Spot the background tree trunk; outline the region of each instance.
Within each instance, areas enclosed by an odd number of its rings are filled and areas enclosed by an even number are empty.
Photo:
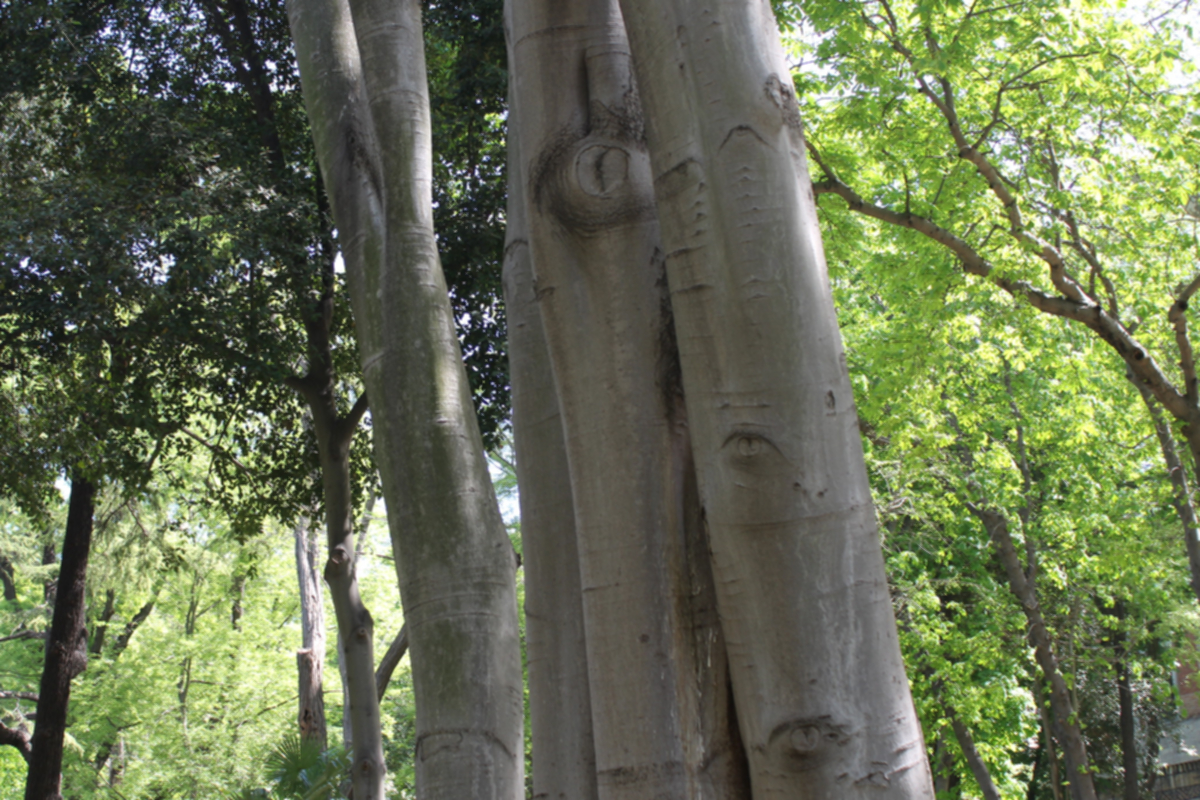
[[[932,797],[931,775],[900,654],[850,388],[817,226],[797,105],[770,3],[717,2],[700,10],[687,1],[621,2],[641,93],[699,486],[709,530],[721,622],[727,642],[738,719],[750,762],[754,797]]]
[[[31,754],[26,781],[25,800],[58,800],[60,793],[63,746],[71,681],[85,669],[87,661],[86,612],[86,574],[92,536],[95,486],[77,473],[71,475],[71,493],[53,616],[40,685],[36,724],[31,740]]]
[[[302,515],[293,528],[301,612],[302,647],[297,653],[299,688],[298,724],[301,736],[315,742],[324,750],[327,746],[327,734],[323,695],[323,673],[326,644],[323,600],[317,571],[315,566],[319,552],[315,538],[311,536],[308,517]]]
[[[1073,800],[1097,800],[1086,749],[1086,744],[1075,713],[1067,684],[1059,668],[1052,641],[1038,602],[1035,587],[1027,577],[1022,567],[1009,530],[1007,520],[1002,514],[970,504],[969,509],[984,525],[995,546],[1001,565],[1004,569],[1010,589],[1020,604],[1029,624],[1029,635],[1035,648],[1035,655],[1044,679],[1049,687],[1052,730],[1063,747],[1067,770],[1068,786]]]
[[[430,800],[467,797],[516,799],[523,796],[523,693],[515,592],[515,560],[493,492],[432,230],[430,127],[419,2],[414,0],[386,3],[369,0],[349,6],[338,0],[292,0],[288,6],[307,108],[346,267],[366,385],[371,398],[374,439],[409,632],[417,712],[416,775],[419,795]],[[355,800],[369,800],[355,786]]]
[[[7,556],[0,555],[0,583],[3,587],[3,598],[7,601],[13,601],[17,599],[17,595],[15,581],[15,574],[12,562]]]
[[[951,721],[954,734],[966,761],[979,787],[984,800],[1000,800],[1001,796],[984,761],[976,748],[974,740],[969,729],[957,715],[953,715]]]

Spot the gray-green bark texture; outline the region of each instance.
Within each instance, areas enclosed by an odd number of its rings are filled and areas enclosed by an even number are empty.
[[[288,6],[308,114],[346,268],[366,386],[372,401],[374,447],[385,497],[409,635],[416,704],[416,774],[418,794],[425,800],[523,797],[522,683],[515,595],[515,560],[492,490],[432,228],[430,127],[419,2],[291,0]],[[382,761],[354,767],[377,771],[382,790]]]
[[[815,215],[797,105],[770,3],[721,0],[700,5],[682,0],[621,0],[642,104],[688,417],[739,721],[756,798],[932,798],[931,776],[899,649],[853,403]]]
[[[514,411],[529,568],[529,631],[536,797],[698,800],[702,798],[932,798],[932,782],[900,655],[853,404],[817,228],[795,97],[769,3],[665,0],[511,0],[507,7],[511,68],[510,230],[505,272],[513,331]],[[521,690],[512,585],[513,565],[488,481],[432,233],[429,183],[430,135],[418,5],[414,0],[289,0],[306,98],[346,263],[413,654],[418,709],[417,778],[422,799],[521,796]]]
[[[301,649],[297,651],[299,701],[298,706],[298,725],[301,737],[315,741],[323,750],[328,745],[323,695],[323,676],[325,645],[325,624],[322,594],[316,565],[319,551],[316,538],[310,535],[310,524],[307,516],[302,516],[297,522],[293,531],[300,602],[302,641]]]
[[[600,798],[717,797],[749,796],[740,748],[734,748],[724,646],[715,614],[715,600],[697,499],[651,183],[638,100],[623,23],[615,0],[535,1],[509,5],[513,79],[510,132],[519,154],[515,170],[523,193],[533,274],[560,408],[574,505],[598,791]]]
[[[517,141],[511,135],[508,143],[509,187],[503,281],[508,333],[509,369],[512,395],[514,452],[518,479],[524,561],[526,640],[531,736],[533,744],[532,779],[535,798],[597,800],[595,758],[580,575],[571,485],[558,402],[533,280],[522,181],[512,177],[520,175]]]

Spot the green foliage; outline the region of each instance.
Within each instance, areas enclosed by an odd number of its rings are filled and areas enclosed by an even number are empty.
[[[434,178],[433,188],[435,230],[486,450],[497,449],[509,414],[506,333],[500,276],[505,234],[505,122],[508,77],[501,0],[473,0],[453,3],[431,2],[426,7],[424,23],[433,120]]]
[[[269,777],[275,784],[272,796],[284,800],[326,800],[341,796],[338,788],[347,777],[350,761],[345,751],[340,748],[321,749],[319,745],[311,740],[300,738],[298,734],[290,734],[274,746],[268,756],[267,763]]]

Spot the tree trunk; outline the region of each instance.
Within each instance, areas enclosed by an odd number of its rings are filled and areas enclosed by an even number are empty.
[[[970,731],[957,715],[952,715],[952,727],[961,750],[985,800],[1000,800],[1001,795],[992,778],[986,764],[983,760],[976,747]]]
[[[1124,800],[1139,800],[1140,796],[1134,696],[1130,679],[1128,660],[1128,652],[1126,648],[1127,636],[1122,625],[1126,617],[1125,601],[1119,599],[1110,605],[1098,601],[1101,612],[1114,618],[1117,623],[1112,634],[1113,664],[1118,692],[1119,724],[1123,773]]]
[[[243,605],[246,575],[237,574],[232,579],[230,591],[233,597],[230,609],[230,618],[231,628],[235,631],[241,631],[241,620],[244,615],[244,609]]]
[[[469,797],[514,799],[523,796],[522,681],[515,595],[515,559],[494,497],[432,228],[430,125],[419,3],[414,0],[354,2],[352,10],[343,0],[290,0],[288,7],[309,118],[345,261],[366,385],[371,398],[374,440],[409,631],[417,712],[416,776],[419,795],[428,800]],[[355,800],[377,797],[361,793],[355,787]]]
[[[90,655],[100,655],[103,649],[108,625],[115,613],[115,593],[114,589],[107,589],[105,595],[105,602],[104,607],[96,623],[92,639],[89,648]]]
[[[579,561],[571,486],[558,401],[533,280],[517,137],[510,134],[508,146],[509,182],[504,279],[516,473],[518,477],[524,563],[526,636],[534,798],[597,800],[596,768]]]
[[[86,609],[85,605],[86,573],[92,535],[95,486],[75,472],[72,476],[68,515],[52,621],[39,690],[36,725],[31,740],[32,751],[26,781],[25,800],[58,800],[61,781],[63,742],[72,679],[84,670],[87,662]]]
[[[614,0],[510,3],[514,75],[511,124],[521,158],[513,180],[527,185],[526,208],[535,285],[562,413],[578,541],[598,789],[603,798],[749,796],[740,748],[733,745],[723,642],[715,615],[711,577],[693,480],[671,318],[638,103],[621,16]],[[613,502],[613,498],[637,498],[636,502]]]
[[[1138,759],[1134,711],[1134,700],[1125,653],[1122,647],[1118,647],[1115,666],[1117,674],[1117,679],[1119,702],[1119,721],[1121,736],[1121,746],[1125,800],[1138,800],[1141,796],[1138,777]]]
[[[1050,636],[1037,599],[1035,586],[1029,581],[1022,567],[1009,530],[1007,520],[1002,514],[970,504],[969,509],[984,525],[996,548],[999,559],[1007,577],[1010,590],[1021,605],[1029,626],[1029,634],[1035,648],[1035,655],[1043,676],[1050,689],[1050,704],[1052,712],[1052,729],[1063,747],[1067,770],[1067,781],[1073,800],[1097,800],[1089,765],[1084,737],[1078,724],[1066,682],[1059,667]]]
[[[1182,466],[1172,431],[1151,391],[1127,369],[1126,376],[1137,389],[1150,414],[1172,488],[1172,504],[1182,524],[1190,574],[1190,584],[1194,595],[1200,602],[1200,525],[1198,521],[1186,471]]]
[[[316,567],[318,552],[317,541],[310,533],[308,516],[301,516],[293,530],[301,614],[302,647],[297,653],[299,688],[298,724],[301,736],[316,742],[323,751],[327,746],[327,734],[323,695],[323,671],[326,646],[324,609],[320,583]]]
[[[738,719],[750,762],[755,797],[930,798],[933,793],[927,758],[901,659],[850,388],[818,231],[796,101],[770,3],[720,2],[701,9],[683,0],[623,0],[622,6],[641,93],[700,493],[709,528],[721,623],[726,637]]]
[[[41,564],[44,567],[57,565],[57,552],[52,538],[43,544]],[[55,598],[58,576],[46,578],[43,583],[43,594],[44,602],[48,605],[53,605]]]
[[[382,800],[386,768],[384,764],[378,700],[375,693],[373,644],[373,620],[359,594],[356,571],[349,457],[349,444],[359,420],[355,418],[340,418],[327,407],[319,411],[309,402],[314,414],[314,425],[318,439],[324,492],[328,557],[323,574],[328,585],[345,651],[347,696],[349,707],[344,713],[350,717],[353,734],[351,776],[355,800]]]
[[[7,601],[15,601],[17,598],[14,567],[10,559],[6,556],[0,555],[0,582],[3,586],[3,598]]]
[[[141,607],[129,621],[113,643],[109,655],[110,659],[116,659],[127,647],[133,635],[151,614],[156,604],[162,585],[161,581],[156,584],[150,599]]]

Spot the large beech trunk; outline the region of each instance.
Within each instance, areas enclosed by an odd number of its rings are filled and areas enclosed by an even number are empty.
[[[733,745],[723,642],[715,616],[712,583],[695,491],[670,313],[637,96],[622,21],[615,0],[510,3],[513,79],[511,127],[519,155],[514,181],[524,190],[533,274],[562,416],[575,512],[598,793],[603,798],[707,797],[734,798],[748,795],[740,748]]]
[[[290,0],[288,7],[308,113],[345,263],[366,385],[371,398],[375,452],[386,502],[410,641],[416,703],[416,779],[422,799],[523,797],[522,681],[515,596],[515,559],[493,494],[432,229],[430,127],[419,2],[411,1]],[[355,772],[377,770],[382,791],[382,761],[355,764]],[[360,794],[356,784],[355,800],[381,796]]]
[[[520,491],[521,528],[524,558],[526,639],[531,734],[533,749],[532,774],[534,797],[594,800],[598,798],[580,574],[571,487],[560,413],[532,273],[517,137],[511,136],[508,144],[509,188],[503,281],[508,332],[509,369],[512,392],[514,450]]]
[[[727,644],[737,713],[756,798],[932,797],[932,781],[900,654],[853,403],[817,226],[797,106],[770,3],[715,2],[701,8],[683,0],[622,0],[641,95],[700,493],[708,525],[721,623]]]
[[[31,750],[26,781],[25,800],[59,800],[64,740],[71,681],[85,669],[87,662],[86,608],[85,603],[86,575],[92,537],[95,488],[91,481],[73,473],[64,541],[51,627],[39,689],[36,725],[30,741]]]

